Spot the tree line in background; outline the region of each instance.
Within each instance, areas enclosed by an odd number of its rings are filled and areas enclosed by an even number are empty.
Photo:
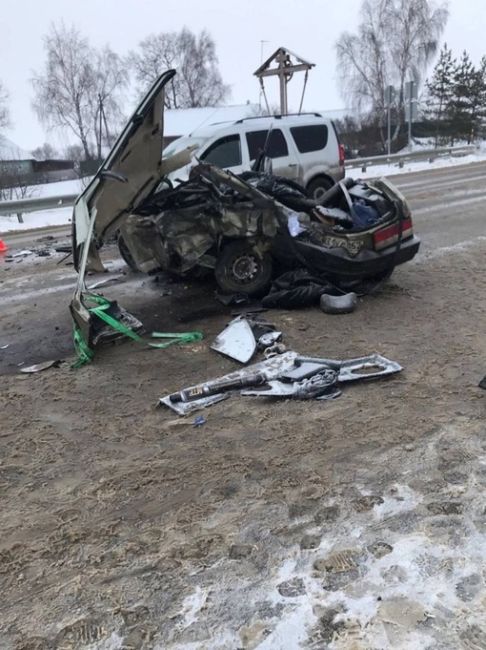
[[[393,109],[393,140],[397,140],[403,130],[405,111],[405,83],[412,79],[418,84],[436,52],[448,18],[447,3],[438,4],[430,0],[363,0],[360,12],[360,19],[356,33],[343,32],[336,43],[338,70],[343,96],[354,113],[360,115],[363,123],[381,128],[381,139],[384,144],[387,101],[386,94],[388,86],[395,86],[397,94]]]
[[[336,42],[338,70],[342,93],[353,114],[341,122],[345,143],[370,155],[384,151],[386,139],[387,86],[396,88],[396,96],[391,108],[393,149],[397,150],[406,144],[406,81],[413,80],[421,89],[421,112],[415,134],[434,139],[436,145],[453,143],[458,140],[470,141],[484,134],[486,122],[486,57],[475,67],[466,51],[457,59],[445,44],[430,77],[422,83],[432,59],[436,56],[448,16],[447,1],[429,0],[362,0],[358,27],[355,33],[343,32]],[[164,70],[175,67],[178,73],[165,89],[165,108],[186,108],[223,104],[229,95],[230,89],[223,81],[219,71],[214,40],[205,29],[196,35],[185,27],[178,32],[163,32],[148,36],[140,42],[137,49],[122,57],[108,47],[96,48],[74,26],[52,25],[44,39],[45,65],[33,76],[34,108],[41,122],[48,127],[70,133],[77,141],[63,152],[64,157],[77,161],[100,157],[112,144],[123,123],[132,80],[139,95],[143,94]],[[8,94],[0,81],[0,131],[9,125]],[[40,159],[54,158],[59,154],[47,143],[32,152]]]
[[[452,52],[445,43],[442,49],[431,76],[425,83],[425,97],[424,122],[432,128],[436,144],[453,144],[457,140],[466,141],[469,145],[475,138],[484,136],[486,124],[486,56],[483,56],[478,66],[474,66],[467,52],[463,51],[459,59],[453,57]]]
[[[112,145],[126,117],[124,110],[129,101],[130,72],[135,79],[138,94],[142,95],[164,70],[175,67],[178,73],[165,92],[165,108],[199,107],[223,103],[231,90],[223,81],[219,71],[214,41],[205,29],[197,35],[185,27],[179,32],[165,32],[151,35],[139,43],[138,49],[122,58],[107,45],[102,48],[94,48],[78,29],[61,24],[52,26],[44,39],[46,59],[43,69],[34,74],[32,81],[34,94],[33,107],[41,123],[48,128],[70,133],[78,143],[68,146],[62,155],[75,161],[101,158],[104,150]],[[8,94],[0,81],[0,132],[9,125]],[[32,153],[42,159],[57,157],[58,152],[47,142]]]

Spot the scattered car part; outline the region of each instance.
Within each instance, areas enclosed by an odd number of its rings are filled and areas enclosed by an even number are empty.
[[[339,370],[339,383],[379,378],[400,372],[403,368],[399,364],[384,357],[378,354],[373,354],[368,356],[347,360],[336,360],[301,356],[297,356],[296,363],[313,363],[325,365]]]
[[[255,353],[257,346],[252,328],[246,318],[236,318],[228,324],[224,330],[218,335],[210,348],[216,351],[243,364],[248,363]]]
[[[83,292],[83,304],[89,313],[88,327],[86,340],[83,330],[75,324],[73,337],[74,345],[78,358],[73,367],[79,367],[91,361],[94,355],[94,347],[101,342],[106,342],[123,337],[127,337],[135,341],[157,349],[164,349],[175,344],[184,344],[200,340],[204,337],[201,332],[168,333],[152,332],[150,337],[168,339],[164,342],[155,343],[144,340],[139,333],[143,328],[142,323],[127,311],[123,309],[114,301],[110,301],[98,294]]]
[[[197,415],[193,422],[193,427],[198,428],[202,426],[207,422],[206,418],[203,417],[205,416],[199,415],[198,417]]]
[[[340,314],[351,313],[356,309],[357,303],[357,294],[353,292],[337,296],[329,294],[322,294],[320,298],[320,307],[323,312],[329,314]]]
[[[201,393],[203,385],[214,384],[218,382],[240,380],[246,378],[250,375],[260,374],[261,373],[265,375],[267,381],[276,378],[282,373],[288,370],[294,366],[294,361],[297,356],[295,352],[289,352],[235,371],[217,379],[193,386],[184,390],[196,393]],[[218,394],[187,402],[179,401],[171,401],[171,394],[159,399],[159,403],[168,407],[177,413],[182,416],[199,409],[205,408],[229,397],[230,392]]]
[[[263,355],[265,359],[271,358],[277,355],[285,353],[287,350],[286,346],[282,343],[277,342],[272,345],[268,347],[263,351]]]
[[[272,331],[262,334],[258,339],[258,349],[263,350],[271,346],[281,340],[282,336],[282,331]]]
[[[204,408],[225,398],[232,392],[246,386],[245,395],[255,394],[259,396],[294,397],[301,399],[333,399],[340,393],[337,384],[354,381],[380,378],[401,371],[402,367],[397,363],[376,354],[349,360],[338,360],[300,356],[291,350],[215,380],[203,383],[163,397],[158,401],[181,415],[185,415],[199,408]]]
[[[221,380],[202,384],[195,388],[183,390],[177,393],[170,395],[169,399],[171,403],[195,401],[201,398],[215,395],[232,391],[250,386],[257,386],[265,383],[266,377],[264,373],[255,373],[231,379]]]
[[[308,362],[301,362],[297,356],[293,367],[282,374],[279,378],[280,381],[288,383],[299,382],[311,377],[329,368],[337,372],[339,371],[339,365],[335,364]]]
[[[216,293],[215,298],[222,304],[226,306],[243,304],[248,302],[248,295],[243,293],[229,294],[222,294]]]
[[[479,386],[479,387],[486,390],[486,376],[480,381]]]
[[[304,400],[311,399],[334,398],[339,396],[341,392],[337,387],[338,375],[337,371],[329,368],[327,368],[312,376],[297,382],[287,383],[277,380],[268,381],[266,386],[244,390],[240,393],[245,396],[278,397],[300,399]]]
[[[124,279],[124,275],[118,275],[112,277],[103,279],[87,287],[89,291],[92,291]]]
[[[61,360],[52,360],[29,366],[22,367],[19,372],[26,373],[37,373],[52,367],[57,367],[61,364]]]

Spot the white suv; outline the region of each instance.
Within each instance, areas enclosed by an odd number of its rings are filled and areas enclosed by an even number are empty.
[[[165,148],[163,158],[167,157],[190,146],[197,146],[194,155],[197,159],[237,173],[250,170],[255,160],[266,146],[266,155],[272,159],[272,168],[273,174],[289,178],[304,186],[311,197],[317,199],[336,182],[345,177],[344,148],[339,142],[337,132],[333,122],[317,113],[295,115],[243,118],[235,122],[225,122],[199,128],[189,136],[178,138]],[[190,166],[183,171],[179,170],[175,176],[180,179],[186,179],[189,172]]]

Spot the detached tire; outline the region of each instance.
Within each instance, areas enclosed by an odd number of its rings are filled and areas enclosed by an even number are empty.
[[[119,251],[122,258],[132,271],[139,272],[139,270],[121,234],[119,232],[118,236],[117,241]]]
[[[320,176],[311,181],[307,186],[307,192],[309,197],[317,201],[322,197],[327,190],[328,190],[335,184],[333,180],[328,177]]]
[[[234,241],[225,245],[220,254],[214,271],[216,282],[224,294],[244,293],[250,296],[263,295],[270,286],[272,274],[272,259],[270,254],[266,252],[261,254],[250,244],[244,241]]]

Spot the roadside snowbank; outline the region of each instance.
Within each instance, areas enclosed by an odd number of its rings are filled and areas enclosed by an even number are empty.
[[[367,179],[382,176],[391,176],[409,173],[463,165],[481,162],[486,160],[486,150],[482,149],[475,153],[460,157],[454,157],[450,156],[438,158],[431,163],[427,161],[414,161],[406,162],[402,168],[398,167],[398,163],[367,166],[367,172],[361,172],[361,166],[353,166],[352,158],[346,165],[346,175],[351,177]]]

